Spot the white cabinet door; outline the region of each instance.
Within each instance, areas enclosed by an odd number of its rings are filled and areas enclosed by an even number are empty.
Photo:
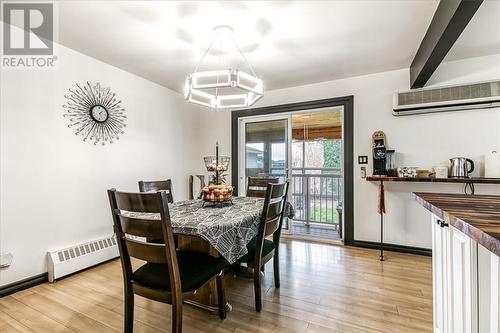
[[[499,319],[500,315],[500,257],[490,251],[481,245],[478,245],[478,280],[479,300],[478,304],[479,310],[479,333],[500,333],[500,323]]]
[[[478,287],[477,278],[478,274],[477,253],[477,243],[460,231],[439,218],[433,214],[432,218],[433,274],[433,287],[434,333],[478,333]]]
[[[477,304],[477,243],[457,229],[451,226],[448,226],[442,229],[448,229],[449,231],[448,279],[448,301],[449,307],[448,312],[449,316],[448,321],[448,332],[477,332],[478,328],[477,315],[478,315]]]
[[[491,332],[500,333],[500,257],[493,253],[490,253],[490,267],[491,275],[490,273],[491,293],[491,297],[490,302],[491,306],[490,319],[490,326]]]
[[[432,242],[433,280],[433,317],[434,333],[443,333],[448,332],[447,327],[448,318],[447,317],[447,283],[448,233],[448,229],[441,227],[441,220],[436,216],[432,214]]]

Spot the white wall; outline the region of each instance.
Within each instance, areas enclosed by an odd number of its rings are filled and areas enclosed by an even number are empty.
[[[467,156],[478,162],[480,170],[484,154],[488,151],[500,148],[500,109],[493,109],[456,112],[402,117],[392,117],[392,96],[395,91],[409,89],[409,69],[399,70],[266,92],[258,107],[350,95],[354,95],[354,155],[355,159],[354,182],[354,232],[356,240],[379,241],[379,218],[376,212],[377,186],[359,178],[358,154],[371,156],[371,134],[377,130],[382,130],[386,133],[389,146],[397,151],[397,164],[401,166],[416,166],[424,168],[430,168],[455,156]],[[386,188],[387,210],[385,240],[390,243],[428,248],[431,246],[431,230],[428,221],[428,213],[409,196],[412,191],[461,192],[463,186],[455,184],[413,184],[387,184]],[[473,82],[500,78],[500,55],[470,59],[442,64],[431,79],[431,85],[438,85]],[[219,111],[215,112],[207,111],[201,115],[205,128],[220,129],[210,132],[205,132],[201,148],[204,154],[209,152],[211,142],[218,140],[228,155],[230,151],[230,112]],[[500,186],[483,185],[477,187],[477,193],[493,193],[500,194]],[[370,173],[372,169],[371,163],[368,168]]]
[[[60,46],[57,70],[51,71],[0,71],[0,253],[13,252],[15,261],[11,267],[0,271],[0,286],[46,272],[45,252],[112,233],[106,189],[110,187],[126,190],[136,190],[139,179],[173,178],[175,200],[188,198],[187,175],[202,171],[201,156],[213,153],[215,140],[221,143],[221,153],[230,155],[230,112],[203,110],[186,104],[180,94],[66,48]],[[398,164],[419,166],[428,168],[453,156],[464,155],[480,162],[485,151],[500,148],[500,110],[470,111],[396,118],[391,115],[393,91],[408,89],[408,70],[394,71],[267,92],[257,107],[348,95],[354,95],[354,155],[370,155],[371,132],[381,129],[386,132],[390,146],[398,151]],[[97,81],[112,88],[122,100],[128,116],[126,132],[117,143],[103,147],[82,142],[67,126],[67,119],[63,117],[64,94],[78,82]],[[410,191],[436,191],[461,192],[461,186],[428,184],[388,184],[386,242],[430,248],[430,231],[426,211],[410,199]],[[468,82],[500,78],[500,55],[442,64],[430,82],[435,85]],[[355,167],[355,239],[377,241],[379,233],[378,217],[376,213],[376,185],[357,178],[359,168]],[[498,186],[478,186],[478,192],[500,193]]]
[[[179,94],[146,80],[61,46],[58,53],[57,69],[48,71],[36,70],[14,71],[2,70],[0,85],[1,154],[0,253],[13,252],[14,262],[10,268],[0,270],[0,286],[46,272],[46,251],[112,234],[112,223],[106,189],[113,187],[123,190],[137,191],[137,181],[172,178],[175,200],[188,198],[188,175],[199,171],[202,161],[198,150],[199,136],[199,109],[187,104]],[[117,142],[103,147],[84,142],[67,127],[68,121],[63,115],[64,94],[77,83],[83,83],[89,80],[110,87],[122,101],[128,117],[125,132]]]

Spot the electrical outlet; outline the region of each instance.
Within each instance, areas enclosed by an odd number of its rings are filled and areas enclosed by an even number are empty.
[[[360,156],[362,155],[358,156],[358,164],[368,164],[368,156]]]
[[[12,263],[13,259],[13,255],[10,253],[4,255],[0,255],[0,268],[4,268],[9,267]]]

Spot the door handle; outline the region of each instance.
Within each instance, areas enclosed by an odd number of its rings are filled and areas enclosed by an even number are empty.
[[[442,228],[447,227],[449,227],[449,224],[443,220],[438,220],[438,222]]]

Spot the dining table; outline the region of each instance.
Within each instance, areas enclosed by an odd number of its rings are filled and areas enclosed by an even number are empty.
[[[221,256],[231,265],[248,252],[246,246],[257,234],[264,202],[263,198],[243,197],[234,197],[231,202],[212,205],[204,205],[203,200],[190,200],[177,202],[169,205],[169,210],[173,232],[179,236],[193,236],[201,238],[217,251],[217,254]]]
[[[244,197],[233,197],[232,202],[204,205],[204,201],[199,199],[182,201],[169,204],[169,212],[173,231],[176,236],[178,251],[202,252],[217,257],[221,256],[228,262],[228,266],[235,263],[247,253],[247,245],[257,234],[264,203],[264,198]],[[214,278],[198,290],[186,303],[211,311],[218,311],[217,292],[215,279]],[[126,212],[129,216],[152,219],[159,218],[159,214]],[[230,311],[231,307],[227,302],[226,306]]]

